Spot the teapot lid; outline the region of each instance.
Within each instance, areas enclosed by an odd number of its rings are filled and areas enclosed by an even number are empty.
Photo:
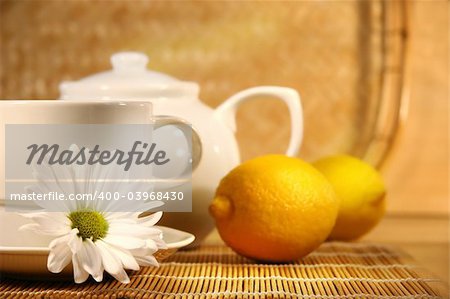
[[[175,78],[163,73],[148,70],[147,65],[149,60],[146,54],[138,52],[120,52],[111,56],[112,70],[99,73],[83,78],[77,81],[65,81],[60,84],[61,99],[73,100],[116,99],[148,99],[152,97],[163,97],[167,98],[180,97],[197,97],[199,90],[198,84],[194,82],[181,81]]]

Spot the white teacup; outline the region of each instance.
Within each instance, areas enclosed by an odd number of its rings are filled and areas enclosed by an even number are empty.
[[[109,102],[101,101],[77,102],[71,101],[36,100],[4,100],[0,102],[0,205],[4,203],[5,195],[5,125],[10,124],[156,124],[156,126],[173,125],[183,128],[185,123],[182,119],[169,116],[162,117],[153,115],[152,110],[152,103],[145,101],[113,101]],[[194,153],[192,157],[192,168],[195,168],[200,158],[201,148],[199,139],[195,132],[192,132],[192,150]],[[191,142],[191,135],[183,132],[188,141]]]

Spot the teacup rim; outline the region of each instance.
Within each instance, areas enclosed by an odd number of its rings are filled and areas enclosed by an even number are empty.
[[[120,105],[132,105],[134,104],[139,106],[153,105],[151,100],[119,99],[114,99],[106,101],[101,99],[83,100],[78,101],[76,100],[70,100],[48,99],[0,99],[0,105],[6,104],[17,105],[50,104],[54,104],[64,106],[76,106],[91,105],[105,106]]]

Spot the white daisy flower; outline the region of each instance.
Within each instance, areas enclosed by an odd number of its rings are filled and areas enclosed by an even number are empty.
[[[162,205],[162,202],[129,202],[125,200],[113,201],[96,200],[78,201],[43,201],[34,203],[43,209],[37,212],[20,214],[34,222],[25,225],[20,228],[55,237],[49,245],[50,253],[48,257],[47,267],[50,272],[59,273],[72,261],[75,283],[81,283],[87,280],[90,274],[97,282],[102,281],[104,270],[122,283],[129,283],[129,278],[125,270],[139,270],[141,266],[159,266],[153,254],[159,250],[168,248],[162,238],[162,232],[154,226],[162,216],[162,212],[158,212],[142,218],[137,218],[141,213]],[[112,192],[119,191],[123,194],[132,191],[141,191],[149,189],[153,186],[131,183],[126,180],[115,180],[106,187],[105,181],[117,170],[111,167],[75,164],[67,168],[58,168],[44,163],[34,168],[34,173],[37,183],[27,188],[29,192],[34,192],[43,194],[56,191],[65,194],[92,194],[96,192]],[[73,145],[71,149],[75,151],[77,147]]]
[[[61,272],[72,261],[75,283],[83,283],[90,275],[98,282],[102,281],[104,270],[121,282],[126,284],[130,281],[125,269],[138,271],[141,266],[159,266],[153,254],[159,250],[167,248],[162,238],[162,232],[154,226],[162,216],[162,211],[142,218],[138,218],[139,213],[102,212],[86,209],[73,211],[69,213],[59,212],[44,212],[21,214],[34,221],[21,227],[20,229],[28,229],[40,234],[51,235],[56,237],[49,245],[50,252],[47,265],[49,271],[55,273]]]

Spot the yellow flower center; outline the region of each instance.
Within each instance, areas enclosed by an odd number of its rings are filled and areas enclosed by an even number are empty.
[[[96,211],[88,210],[80,210],[72,212],[68,215],[69,220],[72,222],[71,227],[72,229],[77,228],[79,232],[78,235],[84,240],[91,237],[94,242],[98,239],[104,238],[107,234],[109,226],[108,223],[102,214]]]

